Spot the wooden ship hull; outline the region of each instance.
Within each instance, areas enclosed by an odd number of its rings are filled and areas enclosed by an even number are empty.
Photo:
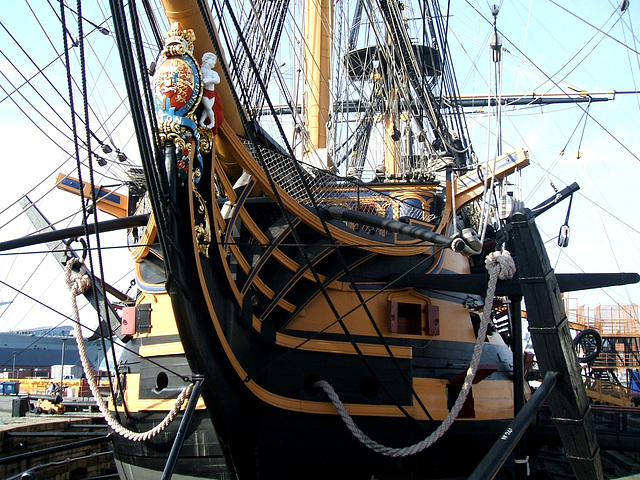
[[[476,341],[474,322],[481,313],[482,298],[453,290],[393,285],[393,278],[410,273],[427,277],[443,274],[469,274],[474,262],[454,251],[401,233],[328,217],[313,206],[313,196],[318,194],[325,207],[348,207],[391,219],[405,218],[405,225],[448,238],[453,202],[443,200],[444,187],[436,182],[399,182],[366,186],[337,177],[313,178],[312,195],[304,187],[305,173],[296,172],[294,163],[264,137],[260,143],[244,143],[235,128],[240,113],[233,110],[228,85],[217,84],[225,109],[225,119],[202,161],[206,173],[196,187],[188,179],[171,186],[176,212],[153,208],[168,270],[167,284],[185,351],[194,371],[205,376],[203,395],[231,467],[240,478],[292,476],[302,471],[312,478],[331,476],[355,478],[404,473],[428,477],[463,474],[476,465],[513,417],[513,361],[511,351],[497,334],[484,347],[479,372],[460,416],[445,437],[424,452],[401,458],[384,457],[360,443],[351,433],[324,392],[316,386],[319,379],[330,382],[359,428],[378,443],[398,448],[420,442],[445,420],[460,390]],[[205,36],[194,57],[209,49],[204,21],[194,24],[174,13],[184,5],[164,6],[183,26]],[[524,152],[510,154],[503,175],[528,161]],[[164,151],[169,168],[176,168],[175,145],[167,140]],[[190,151],[187,163],[196,166],[196,142],[186,141],[179,152]],[[472,182],[460,189],[459,206],[475,197]],[[284,165],[273,180],[259,162]],[[243,171],[252,175],[245,185],[236,185]]]
[[[401,459],[385,458],[361,445],[346,427],[325,394],[314,385],[317,380],[329,378],[361,430],[384,445],[399,447],[416,444],[437,427],[447,414],[461,386],[451,381],[464,372],[473,350],[473,341],[434,340],[419,333],[412,335],[395,335],[387,343],[394,356],[388,357],[372,332],[356,332],[358,349],[368,352],[366,365],[350,341],[341,338],[334,327],[308,341],[309,332],[289,328],[282,333],[263,323],[260,331],[250,323],[241,323],[247,310],[234,303],[232,288],[224,288],[229,265],[209,263],[206,267],[198,264],[199,276],[213,282],[209,297],[200,299],[213,310],[201,310],[195,302],[188,302],[176,287],[169,289],[178,318],[211,318],[211,323],[190,327],[193,336],[180,335],[185,347],[205,376],[205,402],[212,413],[217,430],[229,448],[228,456],[242,479],[264,474],[269,478],[278,475],[292,476],[301,471],[312,478],[322,478],[333,473],[340,478],[369,478],[382,472],[426,472],[436,476],[461,474],[477,463],[513,417],[512,355],[507,347],[500,345],[484,349],[482,361],[491,377],[475,384],[465,412],[466,419],[456,423],[443,439],[424,453]],[[410,305],[422,310],[417,298],[400,291],[401,308]],[[386,332],[388,319],[386,297],[378,308]],[[460,445],[470,440],[474,446],[461,457]],[[310,316],[328,323],[327,312],[320,311]],[[425,319],[420,312],[417,330],[422,331]],[[376,267],[386,273],[393,271],[390,264]],[[441,316],[441,335],[448,330]],[[352,304],[337,307],[348,312]],[[402,380],[402,375],[411,378],[410,385]],[[469,318],[468,335],[474,335]],[[464,327],[451,321],[452,329]],[[410,414],[405,416],[395,402]]]
[[[154,332],[142,330],[133,334],[119,358],[118,367],[118,380],[122,388],[122,397],[118,396],[112,406],[118,412],[121,426],[135,432],[147,432],[160,425],[174,405],[178,396],[185,387],[185,379],[189,379],[192,375],[179,339],[168,294],[162,290],[144,291],[136,298],[139,311],[146,311],[146,306],[152,305],[150,319]],[[201,398],[197,405],[185,434],[180,455],[174,466],[172,478],[184,480],[204,478],[224,479],[229,477],[225,459],[215,430]],[[146,440],[138,441],[114,433],[112,447],[115,463],[121,478],[158,479],[166,467],[171,450],[177,436],[182,415],[178,415],[164,430]]]
[[[470,474],[514,418],[514,399],[524,396],[524,383],[513,383],[522,370],[521,360],[489,325],[494,305],[484,260],[508,245],[525,276],[503,287],[514,299],[522,296],[536,304],[528,319],[537,329],[533,340],[546,349],[538,358],[543,371],[558,371],[563,379],[551,404],[556,418],[573,419],[560,433],[564,441],[578,436],[584,440],[568,450],[577,471],[598,479],[602,473],[584,389],[571,380],[578,368],[562,308],[559,287],[531,213],[518,204],[509,217],[480,240],[474,233],[474,207],[484,193],[487,168],[469,167],[468,148],[440,115],[427,112],[434,158],[442,165],[436,176],[425,175],[411,163],[414,159],[386,146],[384,176],[368,182],[307,164],[307,154],[324,149],[322,121],[322,104],[308,106],[305,126],[309,148],[302,151],[278,142],[257,122],[259,108],[242,102],[251,92],[241,83],[249,77],[265,99],[263,108],[277,116],[255,57],[241,55],[252,47],[244,40],[232,55],[223,48],[234,35],[216,28],[228,18],[227,28],[240,30],[234,11],[208,11],[201,2],[165,1],[163,7],[172,26],[155,66],[151,96],[157,112],[151,136],[139,130],[140,143],[149,142],[143,158],[158,237],[167,269],[167,287],[185,354],[203,389],[202,394],[232,474],[242,478],[435,478]],[[224,118],[209,114],[211,128],[201,123],[207,116],[199,102],[207,92],[206,52],[216,52],[215,101],[224,105]],[[519,149],[496,158],[490,172],[497,183],[528,164],[527,152]],[[397,55],[410,77],[438,75],[440,63],[418,66],[407,61],[413,49],[408,38],[400,35]],[[322,58],[324,34],[308,40],[314,60],[306,67],[306,76],[317,67],[318,78],[329,78]],[[409,78],[409,84],[426,103],[435,100],[424,84]],[[384,19],[401,34],[390,3],[381,2]],[[377,73],[351,64],[362,56],[354,55],[347,63],[355,77]],[[395,146],[402,136],[390,117],[386,135]],[[412,176],[393,169],[392,162],[399,159],[411,165]],[[307,78],[316,98],[323,99],[323,86]],[[135,103],[139,94],[131,87],[132,111],[143,108]],[[127,36],[124,21],[118,36]],[[262,9],[248,13],[260,17]]]
[[[122,477],[156,478],[160,472],[182,478],[332,478],[359,479],[468,477],[473,480],[492,478],[525,431],[535,409],[548,398],[551,417],[577,478],[603,478],[593,421],[561,297],[562,292],[637,282],[638,274],[555,275],[534,218],[577,191],[573,184],[533,209],[524,208],[520,173],[530,160],[524,148],[502,152],[499,96],[486,99],[486,106],[496,106],[496,157],[480,160],[472,145],[448,45],[450,11],[442,12],[439,1],[356,0],[354,5],[323,0],[306,3],[230,0],[162,0],[168,30],[164,39],[151,4],[110,0],[112,31],[94,24],[94,28],[117,42],[135,135],[145,178],[137,184],[140,203],[117,208],[118,228],[130,228],[129,246],[135,262],[139,294],[117,296],[124,314],[106,303],[106,280],[89,273],[66,279],[73,295],[81,291],[106,317],[104,337],[125,341],[109,408],[98,402],[116,436],[113,451]],[[116,143],[115,150],[90,129],[82,12],[78,11],[78,40],[66,30],[65,5],[60,8],[65,53],[79,45],[87,140],[77,134],[72,62],[65,55],[78,177],[85,166],[110,164],[91,150],[91,135],[114,163],[128,158]],[[531,397],[523,376],[520,311],[523,298],[543,383]],[[82,203],[82,229],[67,228],[63,238],[96,234],[113,225],[88,218],[108,196],[101,188],[90,188],[91,206]],[[498,87],[502,50],[494,5],[494,36],[490,47]],[[177,420],[152,438],[142,439],[136,434],[162,423],[170,411]],[[491,322],[507,311],[510,316],[504,337]],[[89,367],[84,366],[96,400],[103,400]],[[516,451],[516,470],[527,467],[527,451]],[[81,273],[79,256],[67,257],[62,260]],[[191,396],[184,411],[173,403],[186,392]],[[567,223],[558,236],[559,246],[567,246]],[[586,91],[573,96],[592,102]]]
[[[229,477],[226,461],[218,443],[216,433],[205,410],[199,410],[194,416],[179,458],[174,468],[172,478],[179,480],[210,479],[224,479]],[[153,439],[143,442],[133,442],[123,438],[115,438],[112,447],[112,452],[117,470],[121,478],[148,479],[156,479],[161,476],[178,432],[179,423],[175,423]],[[168,412],[159,408],[157,412],[142,409],[131,414],[131,418],[122,422],[123,426],[132,429],[145,431],[151,429],[160,423]]]
[[[164,287],[166,278],[162,255],[155,237],[155,228],[152,224],[142,229],[129,230],[129,241],[132,246],[131,252],[135,265],[138,294],[134,305],[124,308],[121,333],[128,341],[118,360],[118,381],[121,394],[111,406],[120,417],[120,425],[134,432],[149,432],[164,421],[192,374],[179,338],[170,298]],[[180,454],[172,468],[172,478],[183,480],[206,478],[224,479],[230,478],[223,453],[215,430],[201,398],[196,407],[184,437]],[[163,474],[180,427],[181,414],[164,429],[143,442],[114,433],[112,450],[120,478],[156,479]],[[141,239],[133,240],[140,233]]]

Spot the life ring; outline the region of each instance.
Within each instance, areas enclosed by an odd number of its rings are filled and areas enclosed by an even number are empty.
[[[592,363],[599,354],[602,348],[602,338],[600,334],[596,329],[589,328],[579,332],[573,340],[574,347],[578,356],[578,360],[582,363]]]

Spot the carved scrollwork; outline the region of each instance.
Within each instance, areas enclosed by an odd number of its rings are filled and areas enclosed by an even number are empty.
[[[209,249],[211,242],[211,232],[209,216],[205,201],[199,193],[194,184],[193,189],[193,193],[198,203],[198,214],[202,216],[204,223],[195,224],[195,231],[198,248],[199,253],[209,258]]]
[[[153,96],[158,122],[158,130],[160,142],[163,147],[173,144],[175,149],[177,181],[182,187],[190,180],[198,182],[201,177],[202,159],[199,147],[192,148],[192,144],[199,144],[200,138],[195,119],[195,113],[202,97],[203,88],[201,71],[193,55],[194,32],[189,29],[183,29],[179,23],[174,23],[165,37],[164,48],[159,57],[152,82]]]
[[[210,128],[206,127],[198,127],[198,131],[200,136],[200,154],[206,154],[211,153],[213,145],[213,138],[214,136]]]
[[[161,145],[164,146],[167,140],[175,143],[176,139],[181,137],[188,130],[182,125],[178,122],[174,121],[174,119],[170,117],[165,117],[158,125],[158,129]]]

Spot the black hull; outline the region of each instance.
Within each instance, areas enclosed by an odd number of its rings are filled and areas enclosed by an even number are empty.
[[[391,234],[327,216],[326,211],[296,197],[309,179],[297,163],[267,138],[247,146],[225,121],[214,140],[216,150],[195,158],[196,135],[173,123],[176,104],[163,120],[162,152],[148,168],[151,197],[167,271],[167,287],[181,340],[193,374],[204,377],[204,400],[232,471],[241,479],[324,478],[439,478],[470,473],[513,416],[513,360],[505,343],[490,345],[480,362],[487,369],[476,377],[465,409],[445,438],[421,452],[390,459],[363,446],[345,426],[326,394],[315,389],[318,380],[330,381],[364,433],[381,445],[399,448],[412,446],[428,437],[453,408],[476,343],[475,323],[482,300],[464,293],[392,286],[390,276],[410,271],[418,275],[459,274],[462,282],[471,262],[453,251],[453,240],[442,235],[453,210],[442,202],[440,187],[435,182],[380,185],[362,194],[359,184],[335,180],[327,183],[318,175],[314,189],[353,209],[370,200],[380,207],[383,218],[405,218],[413,231],[439,235],[425,244],[401,228]],[[194,62],[191,56],[167,46],[156,80],[170,72],[172,61]],[[278,178],[290,192],[278,199],[269,168],[278,165]],[[237,167],[254,176],[244,187],[235,187]],[[197,185],[191,183],[186,167],[203,174]],[[393,197],[398,188],[416,204]],[[476,415],[473,391],[481,392]],[[169,123],[184,135],[179,138],[169,131]],[[221,159],[232,161],[227,172]],[[369,305],[363,296],[375,299]]]
[[[357,440],[337,415],[306,414],[279,409],[257,399],[239,379],[225,356],[215,357],[220,350],[208,342],[198,342],[195,351],[209,352],[193,359],[204,369],[208,389],[202,394],[221,441],[228,446],[228,463],[240,479],[342,479],[357,480],[406,478],[425,479],[457,477],[470,474],[508,425],[509,421],[483,421],[475,420],[456,422],[442,439],[422,453],[404,458],[388,458],[372,451]],[[439,423],[416,422],[405,418],[356,417],[355,422],[369,437],[388,446],[405,447],[422,441]],[[175,307],[182,297],[173,297]]]
[[[391,458],[375,453],[360,443],[338,417],[324,418],[307,415],[292,415],[287,412],[277,412],[266,410],[260,424],[259,439],[260,443],[253,458],[247,460],[253,463],[256,472],[248,474],[247,478],[291,478],[368,480],[372,478],[381,479],[428,479],[467,476],[480,462],[488,449],[502,433],[508,422],[475,421],[470,425],[455,425],[446,436],[424,452],[405,458]],[[424,439],[427,432],[420,432],[412,421],[355,418],[357,423],[371,438],[383,438],[385,445],[407,446],[406,442],[416,443]],[[251,446],[245,445],[245,452]]]
[[[173,479],[214,479],[225,480],[231,478],[215,431],[210,421],[209,416],[204,410],[197,410],[194,414],[188,429],[187,435],[174,470]],[[151,439],[143,442],[132,441],[114,433],[112,447],[114,457],[121,479],[159,479],[164,469],[183,415],[180,414],[164,431]],[[152,413],[134,414],[131,419],[121,421],[125,427],[139,431],[146,431],[161,422],[167,412],[154,412]]]
[[[185,351],[194,371],[204,375],[207,388],[202,394],[222,443],[228,446],[228,461],[240,479],[277,479],[288,478],[329,479],[438,478],[455,477],[470,474],[508,424],[510,420],[459,420],[444,437],[422,453],[404,458],[388,458],[370,450],[356,439],[338,416],[296,412],[277,408],[258,399],[237,375],[218,338],[211,322],[194,322],[189,320],[207,315],[206,302],[194,284],[187,295],[177,285],[197,278],[197,268],[183,263],[177,281],[170,282],[169,289]],[[402,418],[375,417],[355,417],[356,424],[371,438],[386,446],[405,447],[421,442],[440,422],[423,422]],[[271,347],[260,343],[255,333],[234,324],[236,331],[232,341],[236,346],[244,344],[246,349],[256,349],[265,355]],[[225,306],[216,310],[221,318],[235,318],[238,314],[221,282],[220,288],[210,293],[213,306]],[[308,390],[301,396],[326,401],[325,393]],[[211,268],[206,275],[214,275],[223,269]]]
[[[170,103],[158,86],[158,115],[164,120],[161,136],[164,158],[149,166],[157,186],[151,191],[167,265],[167,285],[184,349],[193,372],[204,377],[206,404],[230,465],[240,479],[270,478],[438,478],[470,474],[503,431],[513,412],[513,358],[506,344],[485,331],[493,305],[492,286],[484,299],[463,294],[467,274],[484,260],[479,239],[447,238],[462,201],[470,202],[477,193],[464,200],[456,190],[451,165],[447,163],[445,189],[434,182],[380,185],[365,189],[360,184],[314,177],[304,171],[292,153],[277,148],[257,130],[247,132],[245,145],[225,122],[214,141],[220,148],[201,158],[198,135],[189,116],[197,104]],[[549,311],[557,325],[563,322],[556,281],[534,223],[523,222],[517,212],[514,230],[504,229],[513,239],[525,300],[540,303],[530,324],[551,338],[547,369],[568,370],[574,356],[567,331],[547,328]],[[439,274],[457,274],[461,289],[410,284],[403,290],[391,280],[408,272],[436,279]],[[335,389],[372,449],[358,441],[336,413],[336,400],[317,390],[319,380]],[[168,40],[156,78],[175,75],[171,61],[194,62],[190,52],[176,50]],[[442,418],[455,415],[456,421],[440,441],[428,448],[414,448],[435,430]],[[571,387],[576,395],[563,405],[567,413],[585,415],[578,386],[563,379],[560,388]],[[579,445],[575,454],[599,478],[597,465],[591,445]],[[375,453],[371,440],[387,449],[412,448],[392,458]],[[492,345],[480,358],[468,356],[470,346]],[[345,219],[330,209],[337,206],[356,215]],[[566,432],[590,433],[588,422]],[[190,165],[199,182],[188,183],[191,170],[177,171]],[[476,415],[474,388],[482,399]],[[242,169],[252,178],[243,180],[235,170]],[[409,195],[420,209],[400,199]],[[424,234],[429,234],[428,245],[418,245]],[[415,223],[409,229],[395,218]],[[462,249],[475,260],[457,256]],[[476,375],[476,366],[485,365],[482,375]],[[176,29],[188,45],[190,36]],[[195,80],[200,70],[190,69]]]

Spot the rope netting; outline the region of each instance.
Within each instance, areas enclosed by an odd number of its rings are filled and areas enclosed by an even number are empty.
[[[369,205],[376,205],[376,215],[385,212],[384,216],[392,218],[409,217],[418,219],[422,221],[429,221],[430,215],[429,210],[416,200],[404,200],[368,187],[360,182],[355,182],[322,169],[303,164],[284,154],[258,145],[257,147],[247,141],[246,147],[254,153],[259,149],[259,157],[263,163],[263,168],[268,171],[276,184],[289,196],[298,202],[309,207],[313,206],[312,195],[318,204],[329,205],[339,205],[358,210],[362,204]],[[301,175],[297,175],[297,169],[293,162],[297,162],[302,170]],[[309,192],[305,189],[304,181],[309,186]]]

